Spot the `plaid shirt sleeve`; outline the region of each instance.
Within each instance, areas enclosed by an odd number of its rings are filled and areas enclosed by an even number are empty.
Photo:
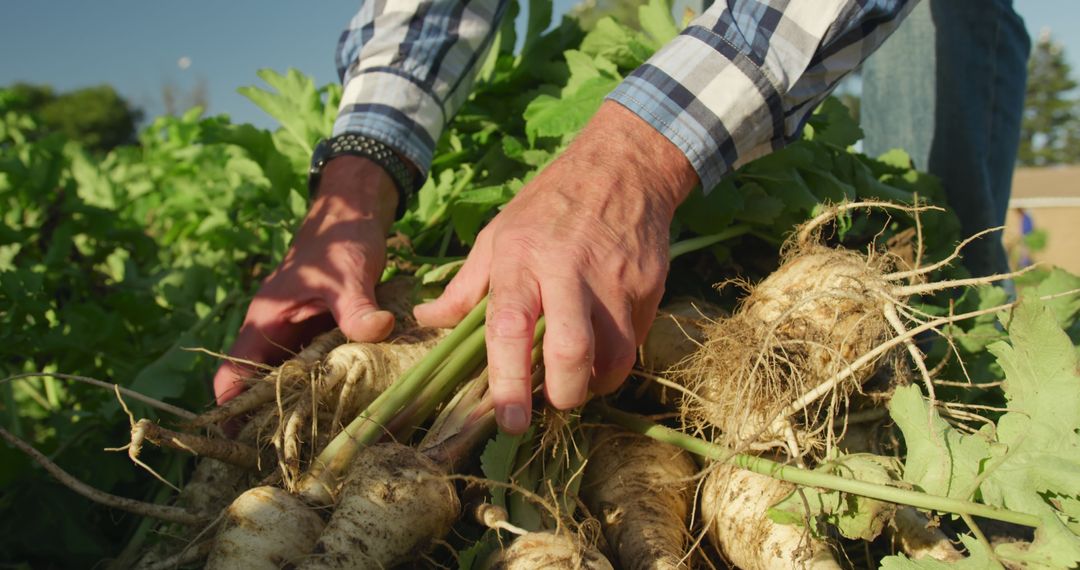
[[[620,84],[608,97],[636,113],[680,148],[694,167],[706,192],[717,184],[725,173],[749,160],[779,148],[797,136],[810,113],[845,75],[861,63],[898,25],[917,0],[720,0]],[[339,42],[338,67],[345,89],[333,134],[352,132],[374,137],[403,153],[425,174],[430,166],[435,145],[447,121],[467,97],[477,66],[506,7],[506,0],[370,0],[364,3]]]
[[[726,172],[745,162],[784,146],[798,135],[810,114],[844,76],[860,64],[898,25],[917,0],[720,0],[619,85],[609,96],[644,119],[682,150],[698,173],[704,191],[712,189]]]
[[[336,65],[345,89],[332,134],[353,133],[366,135],[394,148],[410,160],[426,175],[432,160],[435,145],[446,123],[468,96],[481,58],[486,52],[507,4],[506,0],[367,0],[340,38]]]

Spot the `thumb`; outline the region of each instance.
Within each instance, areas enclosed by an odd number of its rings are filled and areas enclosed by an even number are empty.
[[[480,234],[464,265],[438,298],[415,307],[413,312],[419,324],[432,327],[449,328],[458,324],[483,298],[487,293],[489,278],[490,256],[490,240],[486,236],[490,233],[486,231]]]
[[[395,318],[391,312],[379,309],[374,293],[373,287],[369,283],[365,283],[356,288],[348,288],[337,295],[330,304],[331,311],[338,326],[346,337],[352,341],[359,342],[377,342],[385,339],[393,329]]]

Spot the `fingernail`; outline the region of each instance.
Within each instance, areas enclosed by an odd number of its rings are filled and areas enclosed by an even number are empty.
[[[505,431],[516,433],[524,432],[528,426],[528,418],[526,412],[521,406],[515,405],[509,405],[501,408],[499,412],[498,423]]]

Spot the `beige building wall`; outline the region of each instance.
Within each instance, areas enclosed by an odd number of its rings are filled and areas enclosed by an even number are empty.
[[[1024,211],[1030,216],[1036,229],[1041,229],[1047,232],[1047,244],[1045,250],[1031,254],[1033,260],[1054,264],[1080,276],[1080,165],[1063,167],[1020,168],[1015,171],[1006,229],[1003,238],[1014,264],[1022,253],[1020,242],[1020,225]]]

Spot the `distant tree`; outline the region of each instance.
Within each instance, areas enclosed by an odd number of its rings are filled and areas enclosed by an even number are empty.
[[[1080,163],[1080,102],[1071,92],[1079,85],[1071,76],[1071,68],[1065,56],[1063,46],[1054,40],[1047,29],[1039,36],[1028,64],[1028,75],[1025,105],[1022,122],[1020,147],[1018,155],[1018,163],[1027,166]]]
[[[9,96],[7,109],[18,112],[25,113],[37,113],[42,106],[56,98],[55,93],[51,86],[21,83],[17,83],[5,89]]]
[[[200,107],[205,114],[209,107],[209,92],[208,83],[205,77],[199,75],[188,92],[171,82],[164,83],[161,88],[162,103],[166,114],[177,116],[181,115],[194,107]]]
[[[133,142],[135,138],[136,126],[141,117],[141,112],[126,101],[111,86],[105,85],[85,88],[58,94],[50,86],[19,83],[7,88],[6,109],[35,115],[39,120],[42,130],[46,132],[58,132],[82,144],[89,150],[104,152],[123,144]]]

